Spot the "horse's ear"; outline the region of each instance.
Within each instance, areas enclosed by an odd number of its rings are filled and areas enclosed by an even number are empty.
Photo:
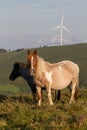
[[[36,55],[37,55],[37,50],[35,49],[33,53]]]
[[[18,62],[14,63],[13,67],[14,66],[15,67],[19,67],[19,63]]]
[[[28,48],[28,54],[30,54],[30,50]]]

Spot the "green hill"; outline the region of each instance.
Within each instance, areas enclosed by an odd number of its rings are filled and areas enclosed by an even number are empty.
[[[80,69],[80,86],[82,86],[86,87],[87,85],[87,44],[79,44],[75,45],[59,46],[48,47],[38,48],[37,47],[38,55],[42,57],[46,60],[53,63],[56,62],[64,60],[71,60],[75,62],[79,65]],[[9,80],[9,76],[12,70],[13,66],[14,63],[17,62],[27,62],[26,58],[27,56],[27,50],[22,50],[20,51],[15,52],[11,52],[1,53],[0,56],[0,85],[6,85],[10,84],[10,85],[12,84],[20,87],[22,91],[26,91],[25,92],[29,90],[28,85],[24,79],[23,78],[19,78],[17,79],[13,82]]]

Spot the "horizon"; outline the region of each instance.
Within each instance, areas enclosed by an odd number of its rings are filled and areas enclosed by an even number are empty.
[[[3,51],[9,52],[20,51],[30,49],[35,49],[46,48],[49,47],[47,48],[52,47],[64,47],[68,46],[66,47],[73,46],[82,45],[87,44],[87,43],[77,43],[69,44],[65,44],[61,46],[62,45],[57,45],[57,42],[56,45],[50,45],[36,46],[32,47],[28,48],[30,47],[22,48],[10,49],[0,48],[0,49],[3,53]]]

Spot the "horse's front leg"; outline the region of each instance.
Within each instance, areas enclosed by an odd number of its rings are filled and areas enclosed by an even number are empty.
[[[51,87],[46,87],[47,93],[48,93],[48,97],[50,104],[50,105],[54,105],[53,104],[51,93]]]
[[[42,95],[41,91],[41,87],[37,86],[36,85],[38,96],[38,106],[41,106]]]

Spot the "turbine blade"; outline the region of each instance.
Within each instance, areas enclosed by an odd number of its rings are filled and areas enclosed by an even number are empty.
[[[59,26],[55,26],[57,27],[52,28],[52,30],[55,30],[61,27]]]
[[[70,32],[64,25],[63,28],[64,29],[68,32]]]
[[[61,22],[61,27],[63,24],[63,17],[62,15]]]

